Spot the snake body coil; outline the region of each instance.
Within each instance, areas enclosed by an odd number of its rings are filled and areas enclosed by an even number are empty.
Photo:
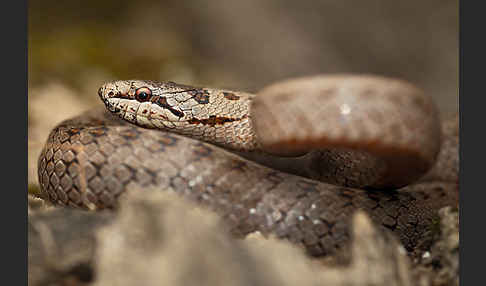
[[[276,84],[265,89],[256,96],[246,93],[140,80],[108,82],[98,92],[106,107],[116,116],[101,110],[95,110],[63,122],[52,131],[39,158],[39,179],[44,197],[57,204],[85,208],[115,207],[118,196],[127,190],[157,189],[175,192],[208,206],[222,216],[236,235],[243,235],[255,231],[270,233],[304,246],[313,256],[331,253],[348,239],[347,225],[349,216],[357,209],[365,209],[376,222],[394,231],[408,250],[413,249],[433,222],[437,208],[457,203],[457,136],[447,134],[441,139],[441,130],[434,104],[420,90],[405,82],[373,76],[349,76],[344,75],[298,79]],[[260,164],[253,162],[248,158],[256,159]],[[424,174],[434,166],[424,178]]]

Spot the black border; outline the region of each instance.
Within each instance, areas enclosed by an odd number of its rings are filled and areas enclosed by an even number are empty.
[[[485,28],[483,9],[477,5],[480,1],[459,1],[460,30],[459,57],[460,78],[459,95],[460,117],[460,146],[459,150],[460,166],[460,180],[459,184],[460,194],[460,285],[479,285],[485,282],[476,282],[483,280],[484,266],[483,258],[485,251],[483,245],[486,241],[486,236],[484,232],[484,211],[486,202],[481,178],[485,178],[483,166],[486,159],[483,152],[486,142],[483,138],[484,125],[486,113],[484,111],[485,104],[481,102],[484,97],[485,81],[484,69],[486,65],[484,54],[486,50],[481,31]]]
[[[3,154],[2,199],[3,203],[0,212],[3,222],[1,234],[2,242],[2,254],[5,265],[2,269],[2,280],[4,284],[17,285],[27,285],[27,261],[28,257],[27,222],[27,189],[28,139],[27,133],[28,119],[27,67],[28,62],[27,37],[27,0],[3,2],[3,14],[0,21],[2,29],[2,94],[4,100],[8,100],[8,104],[2,103],[3,110],[2,123],[3,130],[1,138]]]

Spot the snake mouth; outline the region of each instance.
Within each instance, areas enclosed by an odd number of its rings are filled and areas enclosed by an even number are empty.
[[[121,109],[117,107],[115,103],[111,101],[110,102],[110,98],[102,98],[102,100],[105,106],[110,112],[115,113],[117,114],[121,112]]]
[[[106,84],[99,88],[97,92],[99,97],[102,101],[107,109],[111,112],[115,114],[120,114],[122,111],[122,109],[118,107],[118,100],[121,99],[128,99],[127,94],[123,94],[121,91],[117,91],[111,84]]]

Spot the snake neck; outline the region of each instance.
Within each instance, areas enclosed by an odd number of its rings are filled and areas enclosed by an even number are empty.
[[[254,95],[247,93],[205,88],[204,93],[207,97],[202,100],[198,100],[198,104],[192,107],[191,118],[185,121],[175,129],[176,132],[189,137],[211,143],[229,150],[236,151],[252,152],[260,150],[257,138],[252,122],[250,105]]]

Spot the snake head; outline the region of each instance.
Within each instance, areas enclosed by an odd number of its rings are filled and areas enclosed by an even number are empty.
[[[108,110],[117,115],[124,120],[141,127],[173,131],[180,134],[218,144],[237,150],[249,150],[255,146],[256,142],[252,132],[249,114],[249,103],[253,95],[240,92],[236,93],[229,90],[193,87],[169,82],[162,82],[139,80],[128,80],[105,83],[97,92]]]
[[[179,122],[188,120],[191,115],[184,107],[185,97],[191,97],[191,92],[196,88],[169,82],[162,82],[142,80],[120,80],[106,83],[98,90],[98,94],[108,110],[123,119],[140,126],[144,127],[153,128],[174,127],[173,122]],[[160,126],[153,126],[156,121]]]

